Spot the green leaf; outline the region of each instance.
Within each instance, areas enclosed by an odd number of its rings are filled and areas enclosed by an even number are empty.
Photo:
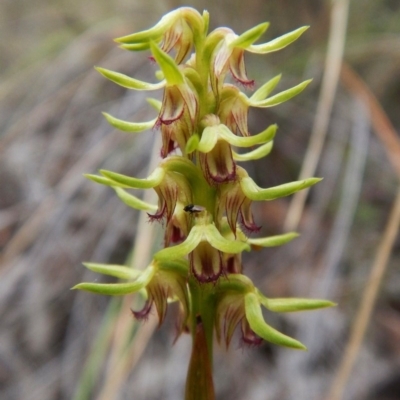
[[[165,85],[165,80],[155,84],[149,83],[135,79],[123,74],[99,67],[95,67],[96,70],[108,79],[121,86],[129,89],[140,90],[155,90],[163,88]]]
[[[113,187],[117,194],[120,199],[127,205],[132,208],[144,211],[155,211],[159,208],[158,207],[157,205],[150,204],[146,202],[141,200],[135,196],[126,192],[126,191],[121,188],[117,187]]]
[[[245,49],[259,39],[263,33],[267,30],[269,26],[269,22],[265,22],[258,25],[248,30],[242,34],[237,38],[230,43],[229,47],[232,48],[237,47]]]
[[[275,329],[270,326],[264,321],[258,297],[255,293],[249,293],[245,295],[245,312],[246,318],[249,324],[251,329],[259,336],[265,340],[275,344],[295,349],[306,350],[306,348],[303,344],[296,340],[292,338],[281,333]]]
[[[311,187],[323,179],[321,178],[310,178],[300,181],[296,181],[265,189],[258,187],[255,183],[250,177],[240,179],[240,183],[241,187],[245,196],[254,201],[273,200],[277,198],[284,197],[292,194],[299,191]]]
[[[253,93],[254,94],[250,97],[250,101],[254,102],[258,102],[263,100],[272,92],[279,82],[283,74],[279,74],[273,78],[268,81]]]
[[[317,299],[295,298],[279,298],[271,299],[263,297],[260,302],[268,309],[274,312],[293,312],[302,311],[313,310],[331,307],[336,306],[336,303],[327,300]]]
[[[259,238],[251,238],[247,240],[248,244],[264,247],[273,247],[282,245],[287,243],[299,236],[299,234],[295,232],[292,232],[284,234],[269,237]]]
[[[102,264],[94,263],[83,263],[84,266],[92,271],[105,275],[112,276],[121,279],[130,280],[138,277],[142,272],[129,267],[117,265]]]
[[[296,86],[281,92],[265,100],[259,101],[253,101],[249,99],[248,103],[250,106],[262,108],[270,107],[275,106],[282,103],[287,101],[302,92],[308,85],[312,80],[312,79],[303,82]]]
[[[262,158],[266,156],[271,152],[273,145],[273,141],[269,141],[271,142],[265,143],[266,144],[260,146],[256,149],[246,153],[239,154],[232,150],[233,159],[236,161],[243,162],[252,160],[256,160]]]
[[[109,284],[93,283],[81,283],[73,287],[71,290],[83,290],[98,294],[109,295],[124,295],[136,292],[145,287],[146,287],[153,277],[155,273],[155,268],[152,266],[150,266],[140,274],[136,280],[132,282],[122,283]]]
[[[309,28],[309,26],[305,26],[283,35],[273,40],[263,44],[253,45],[249,46],[246,50],[255,53],[260,54],[264,54],[280,50],[284,48],[299,38],[302,34],[304,32]]]
[[[166,53],[160,49],[157,45],[152,42],[151,45],[152,54],[160,67],[164,75],[168,85],[180,85],[185,83],[184,77],[178,66],[172,57],[171,57]]]
[[[161,167],[157,167],[148,178],[142,179],[135,178],[120,174],[110,171],[104,170],[100,170],[101,174],[112,181],[114,186],[126,188],[131,188],[144,189],[153,188],[161,183],[164,178],[165,174],[165,170]]]
[[[119,119],[116,118],[107,113],[103,112],[104,117],[105,117],[109,124],[118,129],[127,132],[140,132],[153,128],[157,120],[157,118],[147,122],[138,123],[130,122]]]

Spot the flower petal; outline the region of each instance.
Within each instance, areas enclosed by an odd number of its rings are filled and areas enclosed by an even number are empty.
[[[168,86],[164,93],[161,111],[157,121],[156,125],[169,125],[181,118],[184,112],[185,104],[184,100],[177,86]]]
[[[254,332],[251,328],[248,322],[244,317],[242,321],[241,327],[242,333],[241,343],[248,346],[258,346],[262,344],[263,339]]]
[[[207,179],[209,180],[210,184],[227,182],[235,180],[236,176],[236,165],[233,159],[231,147],[225,140],[219,140],[210,152],[200,154],[200,159],[201,165]]]
[[[258,232],[261,228],[261,227],[255,224],[251,208],[252,201],[250,199],[246,198],[245,199],[240,207],[240,211],[241,221],[245,229],[251,232]]]
[[[208,242],[202,241],[196,247],[189,255],[190,258],[191,270],[193,274],[199,282],[205,283],[214,282],[219,278],[223,271],[222,259],[220,252],[216,249]]]
[[[216,334],[218,342],[220,342],[222,334],[223,334],[227,348],[229,347],[232,337],[236,327],[240,321],[244,316],[244,309],[243,300],[242,296],[235,294],[228,294],[224,293],[220,299],[217,304],[217,310],[215,316],[215,322]]]
[[[232,53],[230,57],[229,64],[229,69],[234,79],[239,83],[250,89],[254,88],[254,80],[250,80],[247,76],[246,68],[244,58],[244,50],[239,48],[235,48]]]

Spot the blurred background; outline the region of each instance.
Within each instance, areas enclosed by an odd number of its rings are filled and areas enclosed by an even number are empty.
[[[113,191],[82,178],[103,168],[140,177],[147,176],[157,134],[154,130],[133,136],[113,130],[102,118],[101,110],[126,120],[143,121],[156,116],[145,101],[146,94],[129,92],[101,77],[92,67],[97,65],[151,81],[156,70],[145,54],[121,51],[112,39],[153,26],[165,12],[186,4],[211,13],[211,29],[226,24],[239,34],[264,20],[271,22],[265,41],[304,25],[312,26],[298,41],[282,51],[264,56],[247,56],[247,74],[256,81],[256,87],[282,71],[281,90],[312,77],[314,82],[300,96],[276,108],[250,111],[250,131],[256,133],[275,121],[280,126],[271,155],[246,167],[259,186],[266,187],[298,179],[300,173],[325,177],[305,198],[289,198],[254,205],[254,213],[263,237],[295,228],[302,236],[286,246],[246,255],[244,268],[268,297],[323,297],[338,302],[336,309],[289,315],[265,314],[270,324],[307,344],[308,353],[289,351],[265,343],[259,348],[241,348],[237,337],[229,350],[217,346],[215,361],[215,381],[218,400],[320,400],[325,399],[400,400],[400,242],[397,232],[400,216],[399,184],[400,172],[400,2],[396,0],[353,0],[348,7],[348,0],[222,0],[218,1],[142,0],[1,0],[0,5],[0,396],[2,400],[70,400],[181,399],[190,352],[190,338],[184,335],[173,345],[175,335],[173,309],[161,329],[155,329],[155,314],[145,324],[136,324],[122,300],[69,291],[76,282],[104,279],[83,269],[82,261],[122,264],[133,258],[144,268],[152,252],[162,244],[160,229],[120,202]]]

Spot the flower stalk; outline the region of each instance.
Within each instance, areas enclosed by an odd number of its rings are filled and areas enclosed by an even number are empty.
[[[132,312],[136,318],[144,320],[154,305],[162,324],[169,302],[174,301],[179,303],[178,334],[189,331],[194,339],[185,392],[186,400],[214,398],[212,366],[214,336],[228,347],[236,330],[240,328],[243,344],[257,345],[265,340],[281,346],[305,350],[305,345],[271,327],[263,318],[262,307],[275,312],[288,312],[330,307],[333,303],[325,300],[299,299],[269,299],[243,273],[241,254],[246,251],[285,244],[299,235],[292,232],[265,238],[249,237],[250,233],[259,231],[251,210],[252,202],[273,200],[313,186],[320,178],[310,178],[269,188],[260,188],[238,163],[263,157],[271,151],[278,126],[272,125],[255,135],[249,132],[247,118],[249,107],[273,107],[303,92],[310,80],[271,96],[280,80],[280,75],[272,78],[248,97],[236,84],[252,90],[256,83],[247,76],[245,65],[245,51],[262,55],[282,49],[300,37],[308,27],[302,27],[264,44],[255,44],[268,28],[269,23],[263,23],[238,36],[230,28],[218,28],[208,34],[209,14],[205,11],[201,14],[188,6],[169,12],[153,28],[116,39],[122,48],[131,51],[149,51],[160,70],[156,74],[160,81],[154,83],[143,82],[122,74],[101,68],[96,69],[106,78],[123,87],[134,90],[163,90],[162,103],[150,98],[150,103],[158,109],[158,117],[149,122],[127,122],[105,113],[105,117],[112,126],[123,131],[137,133],[154,127],[159,129],[162,137],[161,162],[148,178],[140,179],[101,169],[100,175],[86,175],[93,181],[113,188],[120,199],[130,207],[148,212],[150,220],[161,221],[165,225],[164,248],[155,253],[152,261],[145,270],[116,265],[85,263],[88,269],[126,281],[117,283],[80,283],[73,288],[106,295],[123,295],[136,292],[145,293],[146,301],[144,309]],[[134,196],[134,189],[154,189],[158,196],[158,204],[149,204]],[[237,148],[252,149],[245,153]]]

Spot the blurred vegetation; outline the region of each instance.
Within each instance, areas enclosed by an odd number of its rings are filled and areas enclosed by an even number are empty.
[[[261,187],[297,179],[304,158],[317,107],[329,33],[332,3],[326,0],[242,0],[200,1],[117,0],[110,2],[95,0],[3,0],[0,4],[0,266],[0,399],[71,400],[83,375],[85,398],[100,399],[114,361],[107,358],[110,342],[118,337],[104,322],[109,299],[82,293],[70,293],[69,288],[81,280],[96,279],[91,274],[84,276],[83,261],[124,263],[130,254],[137,229],[137,214],[119,203],[112,192],[84,180],[81,174],[103,168],[144,177],[156,131],[131,137],[111,129],[102,119],[101,111],[108,111],[120,118],[143,120],[154,117],[142,94],[129,93],[105,81],[91,67],[99,65],[150,80],[155,72],[145,55],[120,51],[111,39],[152,26],[166,11],[185,4],[210,11],[212,28],[226,24],[239,33],[259,23],[271,21],[266,37],[272,38],[305,24],[312,27],[299,41],[283,51],[266,56],[261,63],[249,56],[249,74],[259,83],[283,71],[282,88],[313,76],[312,87],[290,103],[269,110],[250,112],[254,133],[272,122],[278,122],[279,130],[272,154],[267,159],[254,163],[249,170]],[[293,315],[283,318],[270,315],[272,324],[303,340],[310,349],[308,354],[293,355],[265,344],[261,348],[243,351],[222,349],[214,361],[219,399],[320,400],[328,393],[343,353],[396,193],[399,176],[374,125],[374,114],[365,107],[358,108],[356,96],[342,79],[339,83],[323,153],[316,174],[326,178],[308,198],[299,230],[303,237],[283,248],[266,250],[246,260],[246,266],[256,278],[263,279],[265,292],[272,296],[311,296],[320,292],[326,265],[334,265],[331,296],[340,306],[323,319],[320,314],[309,320]],[[371,92],[398,134],[400,127],[400,2],[396,0],[354,0],[350,5],[344,60]],[[362,347],[343,399],[400,400],[400,273],[400,241],[397,236]],[[189,353],[188,338],[181,338],[173,348],[174,329],[172,325],[155,332],[149,343],[140,342],[144,355],[131,358],[132,370],[123,380],[114,399],[181,399]],[[254,211],[266,234],[280,233],[290,200],[256,205]],[[359,148],[351,140],[356,129],[362,130],[361,142],[366,144],[356,172],[348,168]],[[95,338],[103,344],[101,356],[90,352]],[[355,202],[355,210],[343,219],[349,200]],[[360,184],[360,191],[346,196],[346,190]],[[355,180],[346,186],[349,170]],[[341,251],[337,246],[343,236],[346,240]],[[135,325],[128,313],[125,320]]]

